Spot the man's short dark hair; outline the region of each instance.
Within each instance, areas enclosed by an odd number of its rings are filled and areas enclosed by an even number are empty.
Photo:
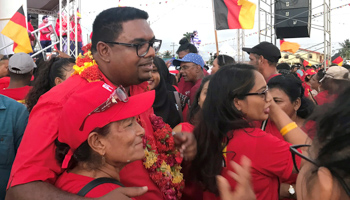
[[[42,19],[43,20],[46,18],[48,18],[48,16],[43,16]]]
[[[93,24],[92,45],[91,49],[93,53],[96,51],[97,43],[100,41],[113,41],[118,38],[122,30],[122,23],[132,20],[138,19],[142,19],[147,20],[149,16],[145,11],[136,8],[130,7],[115,7],[103,11],[99,14],[97,16]]]
[[[278,64],[276,68],[278,69],[276,70],[290,70],[290,68],[289,64],[285,63],[281,63],[279,64]]]

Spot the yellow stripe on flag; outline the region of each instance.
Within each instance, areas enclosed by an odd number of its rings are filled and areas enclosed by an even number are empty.
[[[247,0],[238,0],[238,2],[237,2],[239,6],[242,6],[239,15],[239,21],[242,28],[243,29],[253,29],[254,25],[254,20],[255,16],[256,6],[254,3],[250,2]]]
[[[14,53],[24,52],[25,53],[30,53],[32,52],[32,48],[30,42],[27,30],[26,28],[20,25],[13,22],[14,21],[9,21],[2,31],[0,32],[4,35],[8,37],[14,41],[17,45],[16,50],[15,48]]]

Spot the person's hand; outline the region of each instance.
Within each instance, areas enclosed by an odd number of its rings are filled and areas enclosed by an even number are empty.
[[[166,63],[167,68],[169,68],[171,66],[172,62],[172,60],[168,60]]]
[[[174,141],[177,148],[178,148],[181,155],[186,161],[189,161],[193,160],[196,155],[197,151],[197,142],[193,134],[188,132],[180,132],[174,134]]]
[[[57,52],[59,54],[55,57],[64,58],[70,58],[72,57],[63,52],[58,50],[54,50],[53,52]]]
[[[229,183],[225,178],[221,176],[217,176],[217,183],[219,191],[220,196],[222,200],[256,200],[256,197],[254,193],[251,181],[251,173],[250,175],[251,162],[248,157],[242,156],[241,161],[241,165],[238,164],[232,161],[231,160],[230,164],[236,172],[228,171],[228,175],[230,175],[237,183],[237,184],[234,191],[231,190],[231,187]]]
[[[94,198],[97,200],[113,200],[111,199],[120,200],[130,200],[130,197],[133,197],[140,196],[146,193],[148,190],[147,186],[143,186],[145,187],[121,187],[114,190],[103,196],[99,198]]]

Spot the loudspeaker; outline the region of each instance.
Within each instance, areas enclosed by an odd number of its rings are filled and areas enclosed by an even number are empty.
[[[310,37],[311,25],[311,0],[276,0],[275,5],[275,28],[276,34],[278,39],[287,38]]]

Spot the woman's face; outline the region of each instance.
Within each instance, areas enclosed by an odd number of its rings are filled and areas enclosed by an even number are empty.
[[[269,107],[271,103],[272,98],[268,91],[266,94],[256,95],[250,95],[241,100],[236,100],[235,103],[236,108],[242,112],[245,117],[246,118],[250,120],[262,121],[267,119],[268,117],[269,111]],[[264,78],[260,72],[254,71],[255,80],[255,84],[253,88],[248,92],[251,93],[257,93],[262,92],[267,89],[266,88],[267,86]]]
[[[160,75],[156,66],[153,64],[152,76],[150,80],[148,80],[148,83],[151,91],[152,90],[154,89],[159,85],[160,81]]]
[[[199,105],[201,109],[206,98],[208,88],[209,82],[208,80],[203,86],[202,90],[201,91],[200,96],[198,101],[198,105]]]
[[[127,163],[144,158],[143,137],[145,133],[144,129],[140,126],[135,117],[127,118],[127,119],[115,122],[111,122],[110,131],[106,136],[101,139],[105,145],[105,155],[106,162],[112,165],[117,165],[121,163]]]
[[[186,55],[189,54],[189,50],[186,50],[178,52],[178,56],[180,60],[181,59]]]
[[[213,62],[213,67],[211,69],[211,74],[215,74],[219,69],[218,60],[216,57]]]
[[[312,89],[317,90],[319,89],[320,84],[317,79],[317,74],[316,74],[312,76],[310,80],[310,84]]]
[[[300,105],[300,101],[299,99],[294,102],[291,102],[289,96],[282,90],[278,88],[271,88],[273,89],[269,89],[269,91],[273,99],[280,108],[291,118],[292,118],[296,115],[296,111],[299,109]]]

